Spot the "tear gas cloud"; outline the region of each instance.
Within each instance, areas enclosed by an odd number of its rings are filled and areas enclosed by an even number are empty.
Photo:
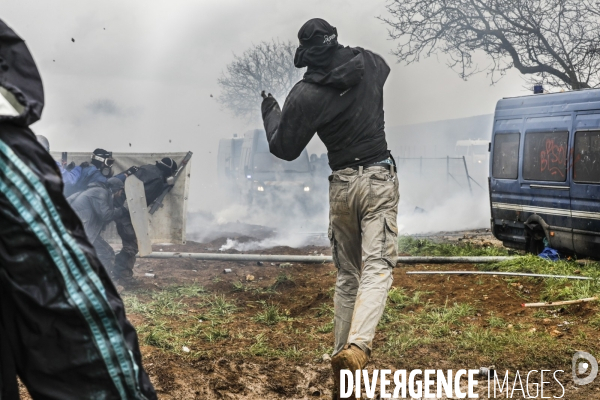
[[[188,219],[188,239],[203,242],[209,242],[216,239],[228,238],[225,244],[219,244],[218,249],[222,251],[233,249],[240,251],[259,250],[280,246],[301,247],[308,245],[328,245],[327,224],[328,200],[325,194],[320,192],[319,199],[315,202],[309,202],[297,198],[289,193],[283,193],[275,198],[266,198],[260,202],[249,205],[241,203],[229,196],[227,202],[223,203],[223,207],[211,212],[190,212]]]
[[[489,162],[488,143],[491,133],[492,115],[482,116],[397,127],[388,129],[388,143],[397,163],[400,192],[398,227],[401,235],[483,228],[488,228],[490,212],[487,185]],[[234,249],[240,251],[257,250],[279,246],[301,247],[310,244],[327,245],[328,199],[326,176],[314,177],[325,182],[320,189],[311,194],[310,200],[299,198],[289,193],[283,193],[275,199],[267,197],[263,200],[255,200],[251,206],[239,201],[239,194],[231,193],[224,195],[224,187],[220,187],[221,206],[208,213],[204,213],[201,222],[189,223],[191,237],[201,241],[222,237],[229,238],[225,244],[220,245],[221,250]],[[309,152],[319,155],[326,149],[314,139],[309,146]],[[260,239],[251,241],[246,236]],[[241,235],[243,239],[234,239]],[[261,232],[260,227],[267,228]]]

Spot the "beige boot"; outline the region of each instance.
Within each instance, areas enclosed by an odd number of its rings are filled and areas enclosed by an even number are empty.
[[[339,399],[340,381],[340,370],[345,369],[349,370],[355,375],[355,371],[364,369],[369,360],[369,358],[365,352],[356,345],[351,344],[346,346],[345,349],[340,352],[332,358],[331,363],[334,376],[335,387],[334,390],[334,399]]]

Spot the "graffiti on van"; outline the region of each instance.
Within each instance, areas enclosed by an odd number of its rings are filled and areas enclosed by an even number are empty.
[[[564,170],[564,166],[566,166],[567,156],[567,152],[566,145],[559,145],[555,144],[555,140],[552,138],[547,138],[545,145],[545,150],[541,150],[540,157],[541,162],[540,164],[541,172],[548,170],[553,175],[559,175],[563,178],[565,175]]]
[[[573,169],[573,176],[576,181],[577,179],[577,170],[581,168],[581,163],[579,162],[583,159],[581,154],[575,154],[575,152],[573,148],[572,147],[569,153],[569,159],[570,161],[568,167],[569,170]],[[577,168],[575,168],[575,164],[579,164]]]

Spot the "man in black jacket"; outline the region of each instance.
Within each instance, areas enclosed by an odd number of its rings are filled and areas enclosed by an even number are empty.
[[[329,233],[334,261],[338,270],[335,297],[335,340],[332,366],[338,390],[340,369],[360,370],[364,368],[370,356],[376,327],[383,312],[392,279],[391,271],[397,260],[397,210],[399,195],[394,162],[388,149],[384,131],[383,86],[391,69],[380,56],[359,47],[352,48],[339,45],[337,30],[323,19],[311,19],[298,32],[300,42],[294,61],[297,68],[308,67],[303,79],[295,85],[286,99],[283,111],[272,96],[263,93],[262,114],[271,152],[280,159],[291,160],[297,158],[316,132],[328,149],[329,164],[333,172],[329,179],[330,222]]]
[[[136,331],[126,318],[123,303],[108,275],[98,259],[80,221],[62,194],[63,186],[57,164],[37,140],[29,126],[40,118],[44,104],[43,86],[37,68],[23,40],[0,20],[0,399],[5,400],[19,400],[18,375],[34,399],[126,399],[149,400],[158,398],[142,365]]]
[[[156,161],[155,165],[145,165],[138,168],[129,168],[136,171],[132,174],[143,182],[147,205],[151,205],[171,183],[169,178],[177,171],[177,163],[169,157]],[[122,241],[122,250],[116,255],[113,276],[118,280],[126,279],[133,276],[133,268],[135,264],[135,257],[138,251],[138,247],[137,238],[131,220],[129,212],[125,212],[123,216],[116,220],[117,231]]]

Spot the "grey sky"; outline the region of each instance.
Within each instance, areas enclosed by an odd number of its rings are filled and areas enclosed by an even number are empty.
[[[157,1],[127,0],[3,0],[1,17],[27,41],[41,71],[46,91],[46,106],[42,120],[33,127],[36,132],[49,138],[53,150],[91,150],[97,146],[116,151],[194,151],[195,174],[214,173],[218,139],[256,127],[235,119],[214,100],[219,91],[216,81],[234,53],[239,54],[255,43],[276,37],[296,41],[297,30],[308,18],[321,17],[337,27],[341,44],[368,48],[384,56],[393,69],[385,89],[386,124],[390,126],[492,113],[496,102],[501,97],[525,94],[523,80],[513,71],[493,88],[484,73],[465,83],[446,66],[444,59],[428,59],[409,67],[396,64],[390,52],[396,44],[387,38],[387,28],[374,17],[385,14],[385,1],[343,0],[305,0],[301,2],[288,0]]]

